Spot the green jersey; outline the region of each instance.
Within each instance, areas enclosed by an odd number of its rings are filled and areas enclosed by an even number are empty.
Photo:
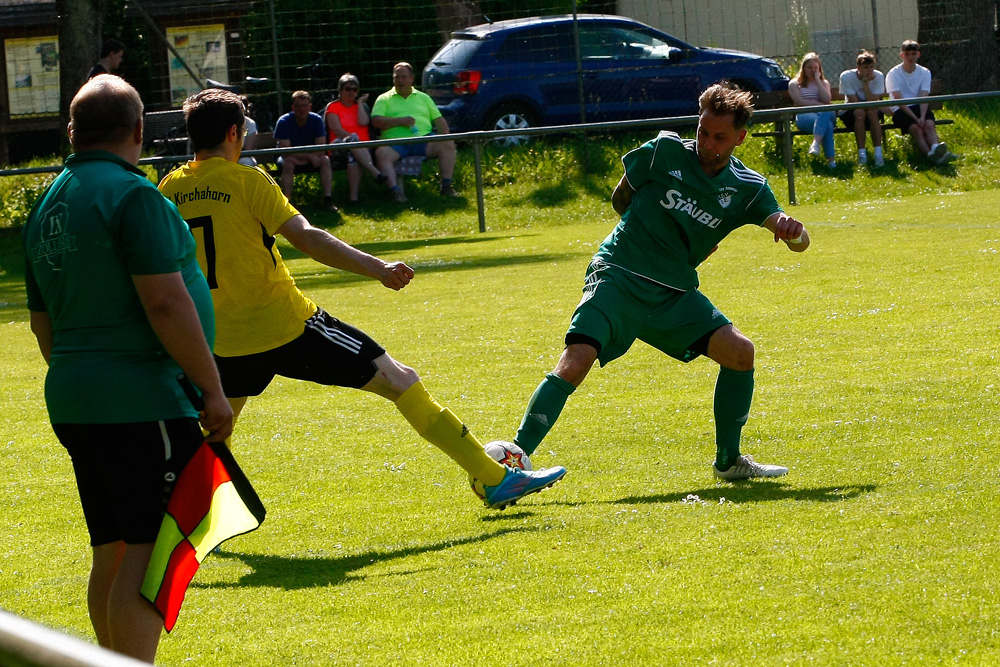
[[[45,391],[47,406],[52,423],[136,423],[198,416],[175,379],[180,369],[166,352],[148,321],[131,276],[180,272],[196,307],[209,343],[215,335],[210,291],[197,263],[194,238],[173,204],[166,200],[140,170],[110,152],[88,151],[69,155],[62,172],[32,210],[23,232],[26,266],[26,290],[29,310],[48,313],[52,321],[54,338]]]
[[[727,167],[715,177],[706,176],[700,165],[695,140],[681,138],[674,132],[661,132],[655,139],[623,156],[626,181],[635,192],[620,222],[604,241],[595,256],[595,261],[615,266],[669,287],[684,290],[699,286],[696,268],[729,233],[746,224],[761,225],[770,215],[781,210],[765,178],[732,156]]]

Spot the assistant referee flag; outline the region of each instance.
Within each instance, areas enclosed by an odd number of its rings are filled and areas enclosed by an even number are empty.
[[[205,441],[182,472],[172,493],[154,548],[140,593],[152,603],[164,619],[164,627],[169,632],[174,627],[187,587],[204,558],[219,544],[230,538],[256,529],[264,520],[265,508],[225,444]]]

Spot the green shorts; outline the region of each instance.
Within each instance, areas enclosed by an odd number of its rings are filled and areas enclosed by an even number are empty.
[[[619,268],[602,263],[593,263],[588,269],[582,299],[575,311],[566,338],[581,336],[592,339],[600,345],[598,359],[603,366],[626,353],[636,339],[640,340],[682,362],[689,362],[702,354],[704,350],[693,350],[692,346],[704,337],[731,322],[696,288],[683,291],[667,287]]]

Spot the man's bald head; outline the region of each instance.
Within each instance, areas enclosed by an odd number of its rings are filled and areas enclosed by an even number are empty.
[[[137,91],[120,77],[104,74],[91,79],[81,87],[70,104],[70,139],[75,152],[99,146],[115,146],[129,142],[143,115],[143,104]]]

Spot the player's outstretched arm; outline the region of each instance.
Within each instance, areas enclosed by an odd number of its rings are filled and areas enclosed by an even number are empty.
[[[404,288],[414,276],[414,269],[401,262],[386,262],[345,243],[325,230],[312,226],[304,216],[296,215],[285,222],[276,232],[283,236],[297,249],[319,262],[328,266],[379,280],[386,287],[396,290]]]
[[[810,238],[807,231],[802,223],[780,211],[773,214],[766,219],[763,226],[774,234],[774,242],[784,241],[789,249],[794,252],[803,252],[810,246]]]

